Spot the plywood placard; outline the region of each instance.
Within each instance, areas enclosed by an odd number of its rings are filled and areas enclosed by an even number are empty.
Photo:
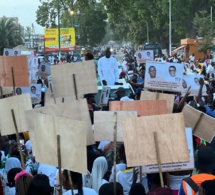
[[[215,119],[195,109],[188,105],[186,105],[183,109],[184,118],[186,127],[190,127],[193,129],[193,133],[194,135],[203,139],[210,143],[212,140],[215,134],[215,130],[214,132],[215,126]]]
[[[15,110],[14,111],[15,116],[18,129],[19,132],[24,132],[28,130],[25,119],[25,111],[31,109],[32,109],[30,94],[22,94],[24,95],[14,96],[3,99],[0,100],[0,111],[1,109],[0,116],[0,125],[1,135],[8,135],[15,134],[16,132],[12,116],[11,109]]]
[[[94,132],[95,140],[98,141],[106,140],[110,141],[114,141],[114,130],[115,122],[114,124],[115,118],[115,112],[111,111],[98,111],[94,112]],[[121,142],[123,141],[122,131],[121,120],[130,117],[137,117],[137,112],[135,111],[116,111],[117,121],[117,137],[116,141]]]
[[[54,96],[51,92],[50,88],[47,88],[46,92],[45,93],[45,106],[55,105],[53,104],[57,103],[55,104],[66,102],[70,102],[74,100],[76,100],[74,96],[67,97],[61,98],[55,98],[55,99],[54,101]]]
[[[49,115],[34,112],[34,120],[35,136],[34,138],[37,143],[37,147],[33,150],[37,153],[36,158],[38,162],[55,166],[58,166],[57,149],[57,135],[60,135],[60,139],[61,157],[62,168],[70,170],[81,173],[87,173],[87,166],[86,143],[86,130],[85,132],[86,126],[86,122],[73,120],[66,118],[56,117]]]
[[[167,111],[168,113],[172,113],[174,104],[174,95],[170,94],[160,93],[156,92],[142,91],[141,94],[140,100],[166,100],[167,106]]]
[[[51,66],[52,77],[54,92],[56,98],[61,97],[66,97],[71,96],[75,97],[75,91],[73,79],[73,74],[75,74],[78,98],[80,98],[85,94],[92,93],[96,93],[98,92],[97,85],[96,74],[95,70],[94,61],[92,60],[90,61],[86,61],[75,63],[69,64],[65,64],[62,66]]]
[[[70,101],[69,103],[65,102],[66,103],[61,103],[54,105],[34,109],[35,112],[38,112],[51,115],[58,117],[63,117],[68,118],[74,120],[86,121],[87,126],[85,130],[86,132],[87,138],[86,136],[87,141],[87,145],[91,145],[95,143],[94,137],[92,129],[91,122],[87,105],[86,99],[80,99],[82,100],[74,101]],[[29,116],[31,115],[31,111],[27,111],[26,114],[26,121],[29,127],[29,131],[34,130],[32,125],[34,120],[33,116]]]
[[[2,95],[9,95],[13,93],[13,87],[2,87]]]
[[[12,70],[11,67],[13,67],[14,74],[15,86],[29,87],[28,69],[28,65],[27,56],[0,56],[0,86],[5,86],[9,87],[13,86],[12,74]]]
[[[182,112],[178,114],[172,114],[160,115],[148,116],[133,118],[122,119],[123,138],[124,140],[126,154],[127,166],[131,167],[133,166],[150,165],[157,164],[157,161],[155,145],[154,136],[153,132],[157,132],[159,141],[158,145],[160,152],[161,163],[185,162],[189,160],[189,156],[188,147],[186,139],[185,130],[184,132],[185,126]]]
[[[137,111],[138,116],[147,116],[151,115],[166,114],[167,112],[166,100],[140,100],[138,101],[129,101],[125,102],[121,101],[110,101],[110,106],[109,104],[110,111]]]

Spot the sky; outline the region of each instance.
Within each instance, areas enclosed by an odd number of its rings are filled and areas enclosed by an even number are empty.
[[[34,25],[36,35],[37,34],[44,34],[44,28],[36,23],[36,11],[41,3],[40,4],[39,0],[0,0],[0,7],[1,9],[0,13],[0,17],[4,16],[9,17],[18,17],[19,24],[25,27],[28,26],[32,27],[32,22]]]

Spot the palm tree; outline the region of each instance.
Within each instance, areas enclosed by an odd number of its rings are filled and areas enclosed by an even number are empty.
[[[14,18],[8,18],[4,16],[0,19],[0,55],[4,54],[3,53],[3,49],[6,48],[12,48],[18,45],[23,44],[24,41],[23,30],[22,26],[18,24]]]

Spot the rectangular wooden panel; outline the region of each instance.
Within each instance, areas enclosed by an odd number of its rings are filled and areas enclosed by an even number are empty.
[[[172,113],[174,104],[174,95],[170,94],[160,93],[156,92],[142,91],[141,94],[140,100],[166,100],[167,106],[167,111],[168,113]]]
[[[14,134],[16,133],[14,124],[12,116],[11,109],[13,109],[15,114],[17,126],[19,132],[24,132],[28,130],[25,119],[25,111],[31,109],[32,109],[30,94],[24,94],[22,95],[14,96],[3,99],[0,100],[0,111],[1,109],[0,116],[0,125],[1,135],[7,135]]]
[[[121,101],[110,101],[109,105],[110,111],[137,111],[138,116],[147,116],[151,115],[166,114],[167,112],[166,100],[140,100],[138,101],[129,101],[125,102]]]
[[[94,112],[94,132],[95,140],[98,141],[106,140],[110,141],[114,141],[114,136],[115,116],[115,112],[111,111],[98,111]],[[135,111],[116,111],[117,125],[117,137],[116,141],[121,142],[123,141],[122,131],[121,120],[125,118],[132,117],[137,117],[137,112]]]
[[[161,163],[165,163],[182,162],[189,160],[189,156],[188,147],[186,139],[185,130],[184,132],[185,127],[183,115],[182,113],[178,114],[171,114],[161,115],[147,116],[135,118],[129,118],[121,120],[123,131],[123,136],[125,147],[126,154],[127,166],[134,166],[149,165],[158,164],[156,154],[154,137],[153,132],[157,132],[159,141],[158,145],[160,152]]]
[[[12,74],[12,70],[11,67],[13,67],[14,74],[15,86],[29,87],[28,68],[28,63],[27,56],[0,56],[0,86],[5,86],[9,87],[13,86]]]
[[[85,132],[86,126],[86,122],[73,120],[66,118],[56,117],[49,115],[34,112],[34,120],[35,136],[34,138],[37,143],[37,147],[33,149],[36,153],[36,158],[38,162],[55,166],[58,166],[57,149],[57,135],[60,135],[61,158],[62,168],[81,173],[87,173],[87,166],[86,143],[86,130]],[[50,153],[52,155],[46,155]]]
[[[81,97],[85,94],[92,93],[96,93],[98,92],[97,85],[96,74],[95,70],[94,61],[92,60],[90,61],[86,61],[75,63],[69,64],[65,64],[61,66],[51,66],[52,77],[54,92],[56,98],[61,97],[75,96],[75,91],[73,78],[73,74],[75,74],[78,98],[83,98]]]

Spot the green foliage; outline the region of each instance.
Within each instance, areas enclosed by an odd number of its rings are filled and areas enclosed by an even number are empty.
[[[101,42],[105,35],[105,30],[106,24],[105,20],[107,19],[107,15],[102,4],[96,2],[96,0],[80,0],[76,1],[72,0],[59,0],[60,16],[60,26],[65,28],[74,26],[72,25],[77,23],[80,27],[76,30],[76,34],[80,35],[80,39],[78,40],[78,44],[85,45],[96,46]],[[58,0],[39,0],[43,4],[38,8],[37,12],[37,23],[47,28],[56,28],[57,26],[58,4]],[[74,11],[74,15],[70,15],[69,9]]]
[[[6,48],[12,48],[17,46],[18,45],[23,44],[24,40],[23,34],[23,30],[21,26],[12,18],[8,18],[3,16],[0,20],[0,55],[4,54],[3,53],[3,49]]]

